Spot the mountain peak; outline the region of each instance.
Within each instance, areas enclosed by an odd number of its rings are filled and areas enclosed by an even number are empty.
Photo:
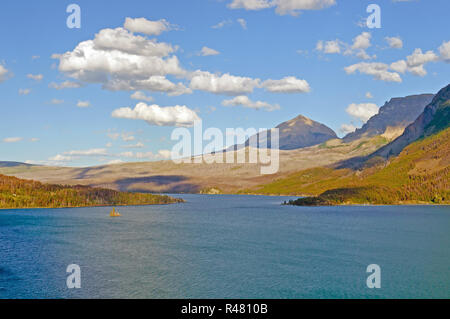
[[[371,137],[384,134],[388,129],[392,130],[394,128],[403,130],[405,128],[415,120],[423,112],[425,108],[432,100],[434,96],[433,94],[422,94],[403,97],[392,98],[382,106],[377,114],[370,118],[368,122],[364,124],[362,128],[358,129],[344,137],[344,142],[351,142],[362,137]]]
[[[279,130],[279,150],[287,150],[298,149],[321,144],[331,139],[337,138],[336,133],[330,128],[325,125],[310,119],[302,115],[298,115],[297,117],[282,123],[277,126]],[[271,139],[270,134],[267,134],[267,147],[271,147]],[[260,134],[258,134],[258,139],[261,144]],[[249,140],[244,145],[249,146]]]

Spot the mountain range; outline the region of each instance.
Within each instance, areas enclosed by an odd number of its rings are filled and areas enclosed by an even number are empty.
[[[387,192],[410,194],[408,200],[413,201],[415,196],[426,202],[431,200],[431,193],[436,192],[436,201],[448,201],[448,195],[441,187],[447,187],[449,161],[448,144],[444,138],[448,138],[449,115],[449,85],[435,95],[429,94],[414,95],[401,98],[394,98],[381,107],[379,113],[371,118],[363,127],[341,139],[327,126],[300,115],[277,126],[280,130],[280,170],[276,175],[260,175],[260,164],[176,164],[170,161],[131,163],[82,168],[31,166],[18,163],[0,162],[0,173],[54,184],[83,185],[135,192],[203,193],[237,193],[256,194],[313,195],[314,200],[302,202],[336,204],[341,199],[352,204],[352,196],[341,196],[340,190],[346,194],[354,194],[355,202],[393,203],[402,202],[401,195],[378,200],[371,195],[381,192],[383,186],[375,181],[384,181]],[[429,188],[421,198],[419,192],[410,190],[421,186],[410,181],[426,180]],[[401,185],[388,179],[397,175],[392,170],[394,162],[406,164],[399,169],[398,181],[403,181]],[[319,195],[327,193],[327,201]],[[423,154],[422,149],[429,149],[428,154]],[[239,150],[249,144],[239,145]]]

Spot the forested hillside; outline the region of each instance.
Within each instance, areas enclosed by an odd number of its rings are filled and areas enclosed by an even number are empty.
[[[75,186],[71,187],[58,185],[44,184],[34,181],[20,179],[8,176],[0,175],[0,208],[50,208],[73,207],[102,206],[131,205],[142,205],[165,204],[181,202],[182,200],[172,198],[168,196],[155,195],[151,194],[118,192],[119,191],[83,186]]]

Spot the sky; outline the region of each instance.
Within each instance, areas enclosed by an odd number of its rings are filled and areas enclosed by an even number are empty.
[[[85,166],[166,159],[176,141],[170,141],[173,130],[178,127],[189,127],[197,120],[202,120],[204,128],[271,128],[301,114],[328,126],[341,136],[363,125],[387,101],[394,97],[436,92],[450,82],[450,37],[448,25],[449,0],[378,0],[364,1],[342,0],[176,0],[155,1],[51,0],[44,1],[6,0],[0,3],[0,98],[0,160],[50,165]],[[371,3],[380,7],[381,28],[368,28],[366,21],[370,14],[366,9]],[[80,9],[80,28],[69,28],[67,21],[76,22],[67,7],[75,3]]]

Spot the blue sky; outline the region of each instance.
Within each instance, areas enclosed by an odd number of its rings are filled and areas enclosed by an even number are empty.
[[[382,1],[318,0],[280,0],[272,4],[266,0],[118,1],[2,1],[0,13],[0,38],[2,42],[0,53],[0,160],[20,161],[44,164],[75,166],[94,165],[122,161],[162,160],[175,142],[169,140],[175,125],[185,125],[195,118],[202,118],[204,127],[232,128],[237,127],[270,128],[301,114],[332,127],[341,136],[352,127],[358,127],[391,97],[422,93],[433,93],[449,83],[450,41],[448,18],[449,0]],[[365,24],[367,5],[377,3],[381,9],[381,29],[369,29]],[[68,29],[66,7],[73,2],[81,7],[81,29]],[[130,98],[137,90],[153,100],[147,101]],[[303,10],[291,11],[287,4]]]

